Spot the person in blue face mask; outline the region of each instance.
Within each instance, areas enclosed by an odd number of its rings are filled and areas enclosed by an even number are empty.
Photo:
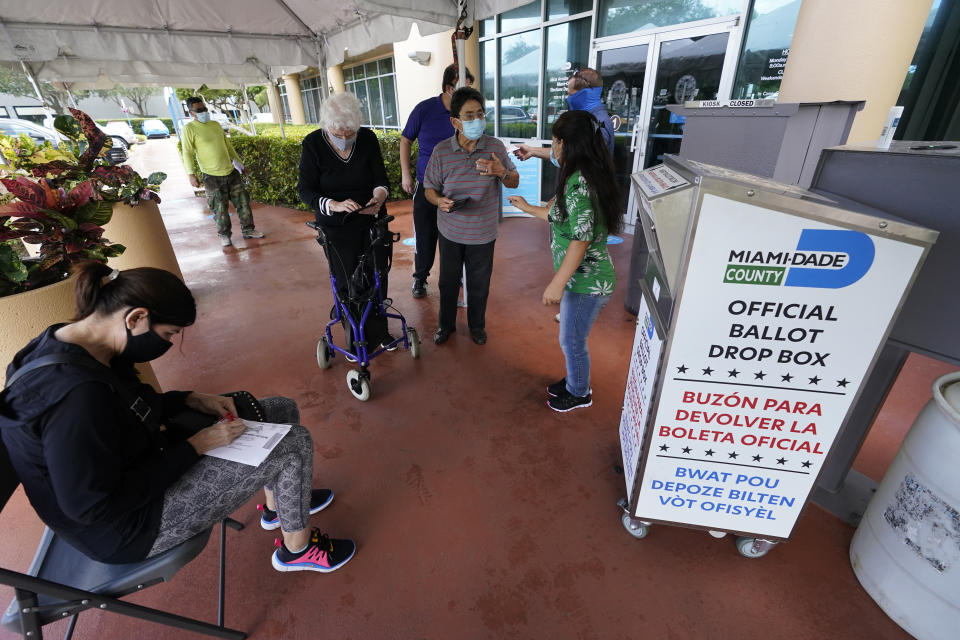
[[[485,134],[484,97],[474,88],[464,87],[454,92],[450,105],[451,123],[457,134],[436,145],[424,173],[425,198],[437,209],[440,259],[439,280],[440,302],[439,327],[434,336],[435,345],[445,343],[456,329],[457,301],[460,289],[461,271],[466,269],[467,317],[471,338],[478,345],[486,344],[485,312],[493,263],[493,253],[502,211],[502,185],[512,188],[519,186],[519,176],[501,140]]]
[[[612,157],[614,152],[614,128],[610,117],[602,100],[603,88],[603,79],[597,71],[591,68],[583,68],[573,72],[568,81],[567,91],[568,95],[566,99],[571,110],[579,110],[586,111],[592,114],[600,124],[600,130],[605,144]],[[550,147],[539,147],[520,144],[514,152],[517,158],[524,160],[534,157],[544,160],[551,160]]]

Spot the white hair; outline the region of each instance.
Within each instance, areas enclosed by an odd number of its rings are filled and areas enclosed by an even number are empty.
[[[339,130],[358,131],[361,125],[361,101],[351,93],[341,92],[331,96],[322,102],[320,112],[320,125],[325,130]]]

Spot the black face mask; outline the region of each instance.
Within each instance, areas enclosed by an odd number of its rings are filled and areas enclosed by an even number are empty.
[[[136,363],[149,362],[164,355],[174,344],[170,341],[166,340],[157,334],[152,328],[152,324],[146,333],[134,335],[125,323],[125,327],[127,338],[125,347],[119,355],[123,358]]]

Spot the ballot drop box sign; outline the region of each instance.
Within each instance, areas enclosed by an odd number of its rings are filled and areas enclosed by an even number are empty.
[[[775,540],[789,537],[839,430],[879,350],[928,246],[882,233],[871,233],[868,225],[836,224],[817,216],[800,215],[704,190],[692,220],[686,254],[686,266],[655,386],[649,382],[649,373],[627,383],[627,390],[656,386],[655,394],[637,392],[650,416],[635,420],[628,412],[637,413],[636,405],[624,408],[620,439],[645,427],[643,451],[637,479],[627,478],[633,516],[640,519],[733,532]],[[644,369],[661,346],[640,317],[634,349],[631,377]],[[645,403],[649,395],[655,396],[652,408]]]

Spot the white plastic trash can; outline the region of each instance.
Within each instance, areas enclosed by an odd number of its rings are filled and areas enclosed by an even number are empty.
[[[960,375],[959,371],[941,377],[933,384],[933,397],[916,420],[868,507],[851,543],[850,556],[854,571],[862,586],[886,613],[905,630],[920,640],[960,638]]]

